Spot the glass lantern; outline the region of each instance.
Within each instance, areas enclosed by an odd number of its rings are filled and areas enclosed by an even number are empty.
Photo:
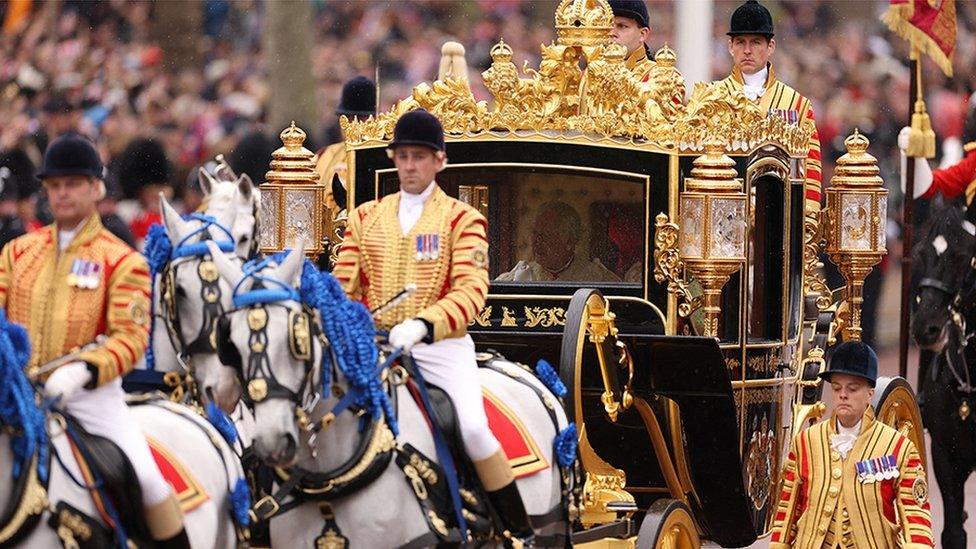
[[[845,278],[844,298],[848,304],[848,318],[843,332],[850,339],[861,340],[861,309],[863,302],[862,296],[864,280],[886,253],[885,230],[888,192],[880,175],[876,158],[866,152],[870,141],[856,130],[845,141],[847,153],[839,159],[829,187],[826,191],[827,254]]]
[[[314,154],[303,146],[307,134],[292,122],[291,126],[282,131],[280,135],[283,145],[272,154],[271,169],[266,176],[266,183],[261,185],[261,206],[259,214],[259,250],[264,253],[274,253],[287,249],[294,249],[304,240],[304,253],[314,260],[323,252],[325,233],[324,218],[326,190],[315,171]]]
[[[746,200],[742,180],[736,177],[735,162],[724,153],[724,146],[718,142],[711,142],[705,145],[705,153],[694,161],[694,167],[679,198],[680,220],[679,254],[686,268],[702,285],[704,292],[705,335],[717,338],[722,289],[731,275],[741,269],[745,261],[745,243],[747,231]]]

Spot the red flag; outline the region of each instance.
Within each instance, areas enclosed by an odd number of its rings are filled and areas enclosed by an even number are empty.
[[[956,13],[955,0],[890,0],[889,10],[881,17],[892,31],[908,41],[920,51],[926,53],[940,66],[947,76],[952,76],[952,60],[956,42]]]

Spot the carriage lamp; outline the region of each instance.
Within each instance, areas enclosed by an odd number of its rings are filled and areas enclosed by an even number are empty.
[[[325,233],[324,217],[326,194],[326,188],[315,171],[314,154],[303,146],[307,133],[293,123],[279,134],[283,146],[272,153],[271,168],[266,175],[266,182],[260,186],[262,195],[258,226],[260,252],[273,253],[297,247],[304,238],[305,244],[304,253],[314,260],[323,252]]]
[[[876,158],[866,152],[870,141],[855,129],[854,133],[845,139],[847,153],[838,160],[836,169],[826,193],[827,254],[845,278],[844,300],[848,303],[848,316],[844,331],[848,339],[861,340],[861,313],[863,285],[866,277],[886,253],[885,229],[888,192],[880,175]]]
[[[680,219],[679,254],[686,270],[700,282],[704,291],[703,310],[705,317],[704,335],[717,338],[722,289],[731,275],[741,269],[745,261],[746,217],[746,196],[741,178],[737,178],[733,160],[724,153],[724,145],[716,140],[706,144],[705,153],[696,159],[690,177],[685,182],[685,189],[679,195]]]

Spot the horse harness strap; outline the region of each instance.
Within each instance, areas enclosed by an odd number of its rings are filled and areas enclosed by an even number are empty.
[[[42,481],[38,474],[38,466],[39,452],[37,452],[21,471],[20,475],[14,480],[13,496],[9,501],[6,508],[0,518],[0,546],[11,546],[31,533],[39,522],[44,511],[48,509],[47,481]],[[49,454],[48,459],[49,464],[51,459]]]

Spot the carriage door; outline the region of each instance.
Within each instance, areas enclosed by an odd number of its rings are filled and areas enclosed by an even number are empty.
[[[753,153],[747,161],[746,191],[749,195],[749,233],[747,243],[747,260],[742,289],[743,319],[742,327],[744,381],[734,384],[739,402],[744,478],[758,530],[767,529],[776,504],[775,490],[786,436],[783,410],[790,402],[793,391],[793,380],[788,368],[787,343],[791,338],[789,326],[793,300],[798,302],[800,279],[791,276],[791,263],[801,257],[791,251],[796,247],[802,250],[802,232],[798,236],[792,227],[797,224],[802,228],[802,219],[792,220],[794,204],[798,202],[802,210],[802,193],[797,197],[791,185],[789,155],[777,147],[765,146]]]

